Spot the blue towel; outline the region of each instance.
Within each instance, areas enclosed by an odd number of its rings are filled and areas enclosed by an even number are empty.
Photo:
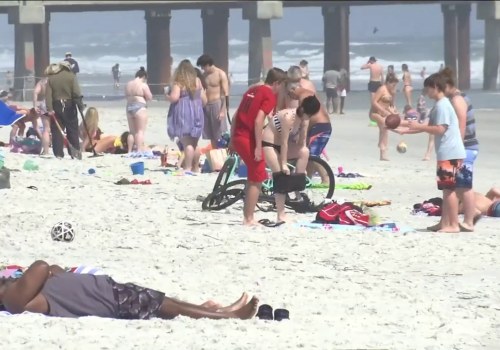
[[[7,106],[3,101],[0,101],[0,126],[9,126],[11,125],[23,117],[24,117],[24,115],[18,114]]]

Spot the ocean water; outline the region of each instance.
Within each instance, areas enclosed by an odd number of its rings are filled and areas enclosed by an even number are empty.
[[[146,66],[146,43],[142,37],[127,32],[122,35],[83,35],[72,43],[51,42],[51,62],[57,62],[63,58],[66,51],[71,51],[79,63],[81,72],[79,79],[85,95],[119,95],[123,92],[112,88],[111,66],[119,62],[122,72],[122,82],[129,80],[140,66]],[[369,72],[360,70],[360,66],[366,62],[369,56],[375,56],[383,66],[394,65],[398,74],[402,63],[408,64],[417,86],[421,83],[420,72],[422,67],[426,67],[427,74],[437,71],[443,62],[444,51],[442,37],[430,38],[413,37],[409,38],[379,38],[375,39],[351,40],[350,45],[351,90],[365,90]],[[273,42],[273,65],[285,69],[303,59],[308,61],[312,80],[319,83],[321,79],[323,66],[323,39],[301,41],[287,40]],[[241,94],[247,85],[248,57],[248,42],[244,40],[231,39],[229,43],[229,71],[232,81],[232,94]],[[202,51],[202,40],[177,40],[173,37],[171,47],[174,66],[182,59],[188,58],[194,63]],[[481,84],[483,67],[484,39],[471,39],[471,70],[472,88],[478,88]],[[13,70],[14,60],[13,46],[0,45],[0,71]]]

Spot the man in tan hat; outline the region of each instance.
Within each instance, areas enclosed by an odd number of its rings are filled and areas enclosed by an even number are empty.
[[[72,57],[72,53],[70,52],[66,52],[65,57],[65,62],[69,62],[71,71],[75,74],[79,73],[79,66],[77,61],[73,58]]]
[[[79,148],[78,120],[77,107],[82,111],[84,107],[82,101],[82,97],[79,85],[75,74],[72,72],[70,62],[64,61],[59,64],[61,70],[53,70],[53,74],[48,75],[45,98],[48,114],[51,118],[50,124],[52,136],[52,146],[55,157],[64,158],[63,143],[63,136],[55,122],[55,118],[63,130],[66,129],[66,133],[68,141],[77,151]],[[70,156],[80,158],[80,154],[72,154],[69,150]]]

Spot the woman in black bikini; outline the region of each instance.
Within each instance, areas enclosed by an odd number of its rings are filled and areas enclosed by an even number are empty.
[[[288,159],[298,159],[296,165],[295,173],[305,173],[309,156],[309,151],[306,142],[309,117],[317,113],[320,107],[320,103],[316,96],[309,96],[303,100],[300,106],[296,109],[290,108],[281,110],[275,115],[269,119],[269,124],[264,128],[262,145],[265,157],[266,163],[273,173],[277,173],[282,172],[287,175],[291,173],[287,163]],[[277,212],[277,223],[282,223],[286,221],[285,210],[285,194],[275,193],[275,197]]]

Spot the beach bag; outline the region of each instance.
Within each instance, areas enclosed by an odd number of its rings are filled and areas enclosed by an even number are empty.
[[[341,204],[334,202],[325,205],[321,210],[317,212],[315,222],[322,223],[334,224],[349,225],[358,225],[369,226],[369,215],[363,213],[363,211],[360,207],[353,204],[354,203],[346,202]]]
[[[276,193],[286,194],[286,193],[298,191],[304,191],[306,184],[306,176],[304,173],[298,174],[293,174],[287,175],[282,172],[273,173],[273,192]]]
[[[227,150],[225,149],[212,149],[214,150],[210,150],[207,154],[207,159],[209,163],[209,165],[212,171],[219,171],[221,170],[224,163],[227,158]]]

